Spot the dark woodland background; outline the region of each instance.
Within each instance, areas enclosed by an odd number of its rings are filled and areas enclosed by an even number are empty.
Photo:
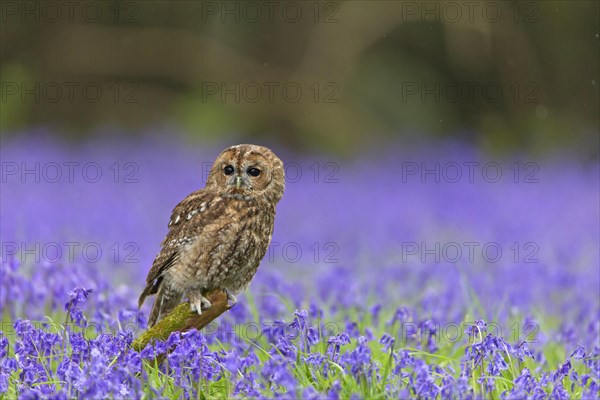
[[[247,142],[258,140],[277,142],[299,150],[352,154],[372,144],[457,136],[493,152],[516,151],[542,153],[572,149],[579,154],[598,155],[599,1],[493,1],[451,2],[377,1],[217,2],[185,1],[1,2],[1,128],[4,138],[39,127],[73,140],[113,131],[137,137],[155,132],[181,132],[204,143],[235,137]]]

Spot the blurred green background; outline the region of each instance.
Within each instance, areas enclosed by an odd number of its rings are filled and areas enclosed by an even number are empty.
[[[599,121],[599,1],[341,1],[251,2],[229,1],[140,1],[44,2],[2,1],[1,6],[1,127],[3,138],[40,127],[73,140],[113,131],[139,136],[156,132],[182,132],[205,143],[227,140],[276,142],[301,150],[352,154],[369,146],[381,146],[396,140],[435,140],[446,137],[461,137],[493,152],[522,151],[541,153],[568,148],[594,156],[598,153]]]

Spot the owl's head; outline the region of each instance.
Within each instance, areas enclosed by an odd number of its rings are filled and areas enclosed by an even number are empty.
[[[212,167],[207,180],[206,188],[224,195],[235,195],[248,196],[252,198],[262,197],[273,203],[277,203],[283,195],[285,187],[284,167],[282,162],[269,148],[248,144],[240,144],[226,149],[218,156]]]

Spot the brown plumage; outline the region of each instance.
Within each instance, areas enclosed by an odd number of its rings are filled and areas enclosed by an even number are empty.
[[[210,308],[210,302],[204,297],[210,290],[219,289],[227,291],[229,300],[235,303],[235,295],[247,287],[266,252],[272,236],[276,205],[282,197],[285,186],[283,163],[272,151],[264,147],[244,144],[227,148],[217,158],[209,174],[206,187],[190,194],[174,208],[169,224],[169,231],[146,279],[146,286],[139,299],[140,308],[147,296],[156,294],[149,320],[149,327],[153,325],[181,302],[185,295],[189,300],[192,310],[201,314],[203,308]]]

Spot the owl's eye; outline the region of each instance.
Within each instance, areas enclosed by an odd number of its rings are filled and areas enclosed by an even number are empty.
[[[230,165],[228,165],[224,167],[224,174],[226,175],[230,175],[234,173],[234,167]]]
[[[247,170],[247,173],[252,176],[255,177],[259,176],[261,172],[259,169],[252,167]]]

